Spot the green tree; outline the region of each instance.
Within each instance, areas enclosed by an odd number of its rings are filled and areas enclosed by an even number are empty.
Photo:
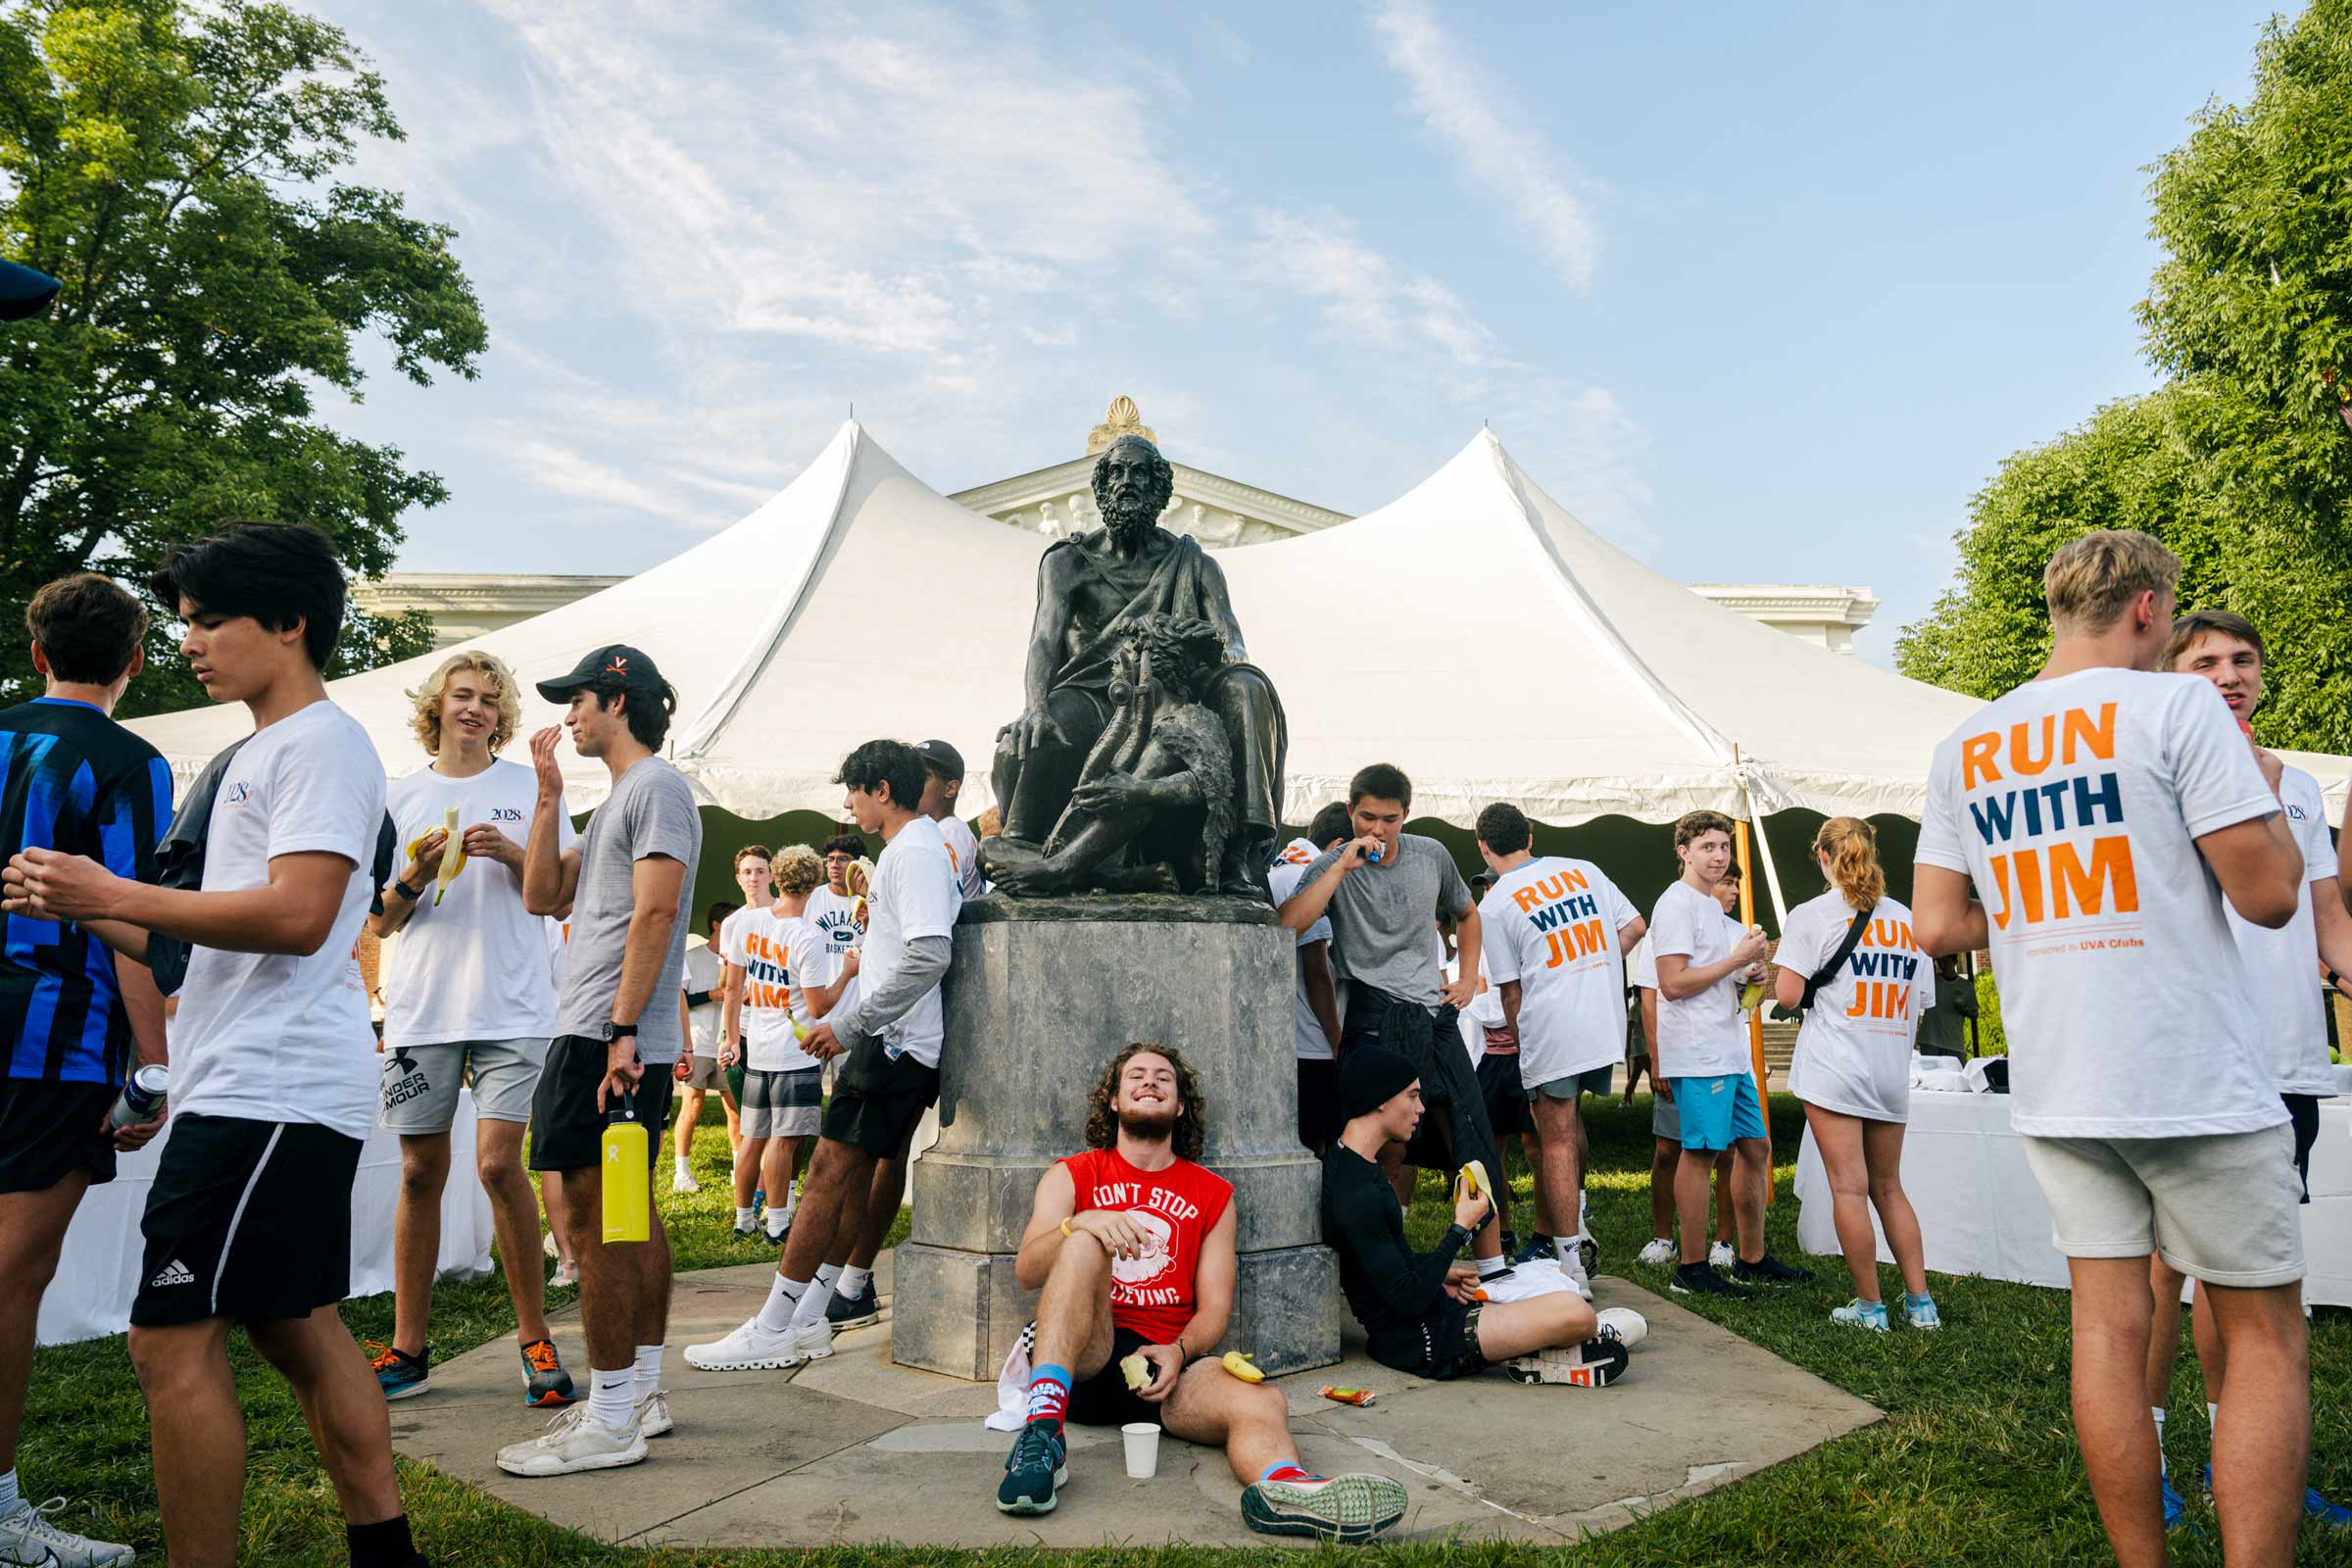
[[[66,287],[47,317],[0,332],[0,612],[15,625],[38,584],[77,569],[101,570],[137,586],[172,546],[236,519],[308,521],[326,530],[357,576],[390,569],[406,510],[446,499],[438,476],[407,467],[401,450],[341,435],[315,416],[314,388],[361,395],[360,335],[384,338],[398,373],[425,385],[436,368],[470,378],[487,336],[476,299],[449,246],[452,229],[408,216],[397,193],[338,181],[364,138],[401,138],[378,76],[338,28],[263,0],[0,0],[0,252],[61,277]],[[426,647],[428,622],[353,613],[336,660],[339,670],[366,667]],[[202,701],[159,624],[148,676],[134,685],[125,711],[153,711]],[[33,680],[22,639],[0,624],[0,702],[26,696]]]
[[[2342,414],[2352,389],[2352,0],[2318,0],[2298,19],[2268,24],[2257,48],[2254,94],[2245,106],[2207,105],[2185,142],[2152,168],[2151,231],[2166,253],[2138,309],[2152,362],[2172,379],[2155,393],[2110,404],[2052,442],[2012,455],[1972,502],[1956,584],[1897,640],[1897,666],[1916,677],[1989,698],[2034,674],[2049,649],[2039,571],[2052,551],[2094,527],[2135,527],[2161,538],[2183,559],[2182,608],[2232,608],[2256,622],[2270,643],[2269,695],[2255,727],[2266,744],[2352,752],[2352,621],[2341,612],[2352,585],[2352,437]]]

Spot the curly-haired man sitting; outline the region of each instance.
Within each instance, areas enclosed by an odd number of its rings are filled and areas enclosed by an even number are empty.
[[[1366,1473],[1320,1478],[1304,1470],[1288,1431],[1288,1400],[1273,1385],[1243,1382],[1207,1356],[1226,1332],[1236,1289],[1236,1227],[1232,1185],[1197,1163],[1203,1142],[1204,1107],[1192,1067],[1172,1046],[1136,1042],[1115,1054],[1090,1095],[1086,1152],[1054,1165],[1041,1180],[1015,1267],[1020,1286],[1040,1291],[1026,1423],[1013,1446],[996,1503],[1006,1514],[1051,1512],[1069,1478],[1063,1424],[1155,1423],[1190,1443],[1223,1446],[1243,1491],[1243,1518],[1258,1532],[1362,1542],[1396,1522],[1405,1511],[1406,1489],[1395,1479]],[[1143,1382],[1132,1388],[1121,1364],[1141,1355]]]

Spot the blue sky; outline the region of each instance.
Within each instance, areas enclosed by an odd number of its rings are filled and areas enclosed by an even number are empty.
[[[818,451],[853,402],[869,432],[936,489],[952,491],[1074,457],[1110,395],[1134,395],[1172,458],[1342,511],[1369,511],[1427,475],[1487,421],[1563,505],[1679,578],[1862,582],[1886,602],[1861,650],[1879,662],[1947,579],[1968,498],[2004,457],[2150,383],[2131,313],[2152,267],[2142,173],[2210,96],[2243,99],[2264,5],[2235,3],[1714,7],[1375,4],[1359,7],[715,4],[701,0],[319,0],[382,70],[409,140],[368,150],[359,171],[455,228],[493,333],[479,380],[416,391],[377,367],[363,403],[331,417],[446,477],[452,501],[407,518],[411,569],[627,572],[673,554],[755,507]]]

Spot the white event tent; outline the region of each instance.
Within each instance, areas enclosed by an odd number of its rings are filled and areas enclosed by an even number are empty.
[[[1602,540],[1538,487],[1485,430],[1437,473],[1389,506],[1319,533],[1218,555],[1251,654],[1281,693],[1289,720],[1286,817],[1301,822],[1367,761],[1392,760],[1414,780],[1413,813],[1468,827],[1485,803],[1509,799],[1538,820],[1564,826],[1611,813],[1656,823],[1702,807],[1752,817],[1794,807],[1829,813],[1918,815],[1931,752],[1976,702],[1817,647],[1707,601]],[[1040,541],[951,502],[913,478],[852,420],[795,481],[744,520],[628,581],[478,639],[529,682],[566,671],[591,648],[623,641],[650,653],[680,693],[670,753],[707,802],[756,820],[801,808],[838,815],[834,769],[849,747],[877,735],[952,740],[973,767],[959,804],[984,809],[996,730],[1018,712]],[[437,654],[332,682],[331,696],[362,720],[393,775],[419,765],[407,694],[446,656]],[[183,780],[248,728],[241,707],[135,720]],[[603,799],[607,776],[564,747],[568,806],[577,811]],[[2340,808],[2347,760],[2298,755]],[[524,732],[557,719],[555,709],[524,692]]]

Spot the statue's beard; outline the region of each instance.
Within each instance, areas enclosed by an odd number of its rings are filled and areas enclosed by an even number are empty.
[[[1156,514],[1152,508],[1148,497],[1133,493],[1123,500],[1107,496],[1098,497],[1099,509],[1107,529],[1115,542],[1124,543],[1140,538],[1156,520]]]

